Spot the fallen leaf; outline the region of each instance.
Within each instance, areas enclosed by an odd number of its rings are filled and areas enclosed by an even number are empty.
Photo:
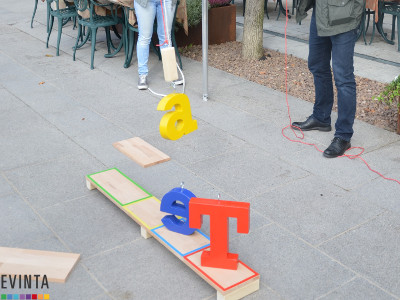
[[[265,75],[266,73],[266,71],[260,71],[259,74],[261,75]]]
[[[85,118],[82,118],[82,120],[85,120]]]
[[[53,57],[53,55],[49,54],[44,55],[47,57]]]
[[[43,81],[38,84],[41,85],[42,85],[46,82]]]

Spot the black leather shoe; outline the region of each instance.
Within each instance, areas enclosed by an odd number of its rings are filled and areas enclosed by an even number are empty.
[[[338,137],[335,137],[332,141],[329,147],[323,152],[323,156],[327,157],[328,158],[334,158],[340,156],[341,156],[346,152],[344,151],[348,150],[351,146],[350,142],[342,139]]]
[[[302,122],[293,122],[292,124],[292,128],[298,130],[299,130],[299,128],[303,131],[317,130],[327,132],[332,130],[330,129],[332,129],[330,124],[328,124],[320,122],[312,116],[310,116],[306,121]]]

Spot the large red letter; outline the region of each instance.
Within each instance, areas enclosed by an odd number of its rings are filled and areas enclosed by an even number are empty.
[[[202,215],[210,215],[210,251],[203,251],[201,258],[201,265],[203,266],[219,268],[236,270],[238,266],[238,254],[229,253],[229,217],[237,218],[237,233],[249,233],[249,211],[250,203],[209,199],[195,198],[191,198],[189,205],[189,227],[194,228],[201,228],[202,222]]]

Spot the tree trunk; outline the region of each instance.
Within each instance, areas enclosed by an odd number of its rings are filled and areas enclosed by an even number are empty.
[[[243,38],[242,55],[244,59],[260,59],[263,55],[263,30],[264,8],[264,0],[247,0],[246,3]]]

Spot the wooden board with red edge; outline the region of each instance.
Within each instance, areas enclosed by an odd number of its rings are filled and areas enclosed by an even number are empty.
[[[160,201],[116,168],[111,169],[89,175],[86,177],[88,189],[97,189],[141,226],[142,237],[153,237],[166,247],[170,251],[197,274],[217,290],[217,297],[221,300],[230,300],[242,298],[258,290],[260,275],[241,261],[239,261],[238,270],[230,270],[206,267],[202,267],[200,263],[200,256],[203,250],[210,246],[209,239],[205,234],[198,230],[193,234],[188,236],[173,232],[166,229],[161,220],[165,214],[160,212]],[[128,200],[118,199],[120,195],[127,197],[126,189],[133,191]],[[147,197],[143,198],[141,194],[136,192],[138,188],[147,193]]]

